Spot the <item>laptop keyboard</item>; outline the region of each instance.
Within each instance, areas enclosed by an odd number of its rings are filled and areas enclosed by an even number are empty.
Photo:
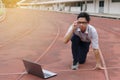
[[[47,77],[52,76],[50,74],[44,73],[45,77]]]
[[[45,73],[44,72],[45,76],[50,76],[50,74]]]
[[[51,77],[57,74],[43,69],[43,71],[45,78]]]

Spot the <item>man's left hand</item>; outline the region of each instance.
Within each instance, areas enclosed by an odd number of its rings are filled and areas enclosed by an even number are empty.
[[[95,70],[99,70],[106,69],[100,65],[96,64],[95,68],[93,69]]]

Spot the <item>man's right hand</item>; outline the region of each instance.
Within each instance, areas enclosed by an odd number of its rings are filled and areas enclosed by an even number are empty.
[[[78,27],[78,21],[76,21],[78,20],[74,21],[72,25],[74,26],[74,30],[76,30]]]

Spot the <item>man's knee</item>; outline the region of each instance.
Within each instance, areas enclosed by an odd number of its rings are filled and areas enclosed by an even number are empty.
[[[83,64],[87,61],[83,60],[85,61],[79,61],[79,64]]]

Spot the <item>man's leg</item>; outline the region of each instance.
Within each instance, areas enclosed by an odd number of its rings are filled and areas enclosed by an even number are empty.
[[[71,38],[72,44],[71,46],[73,58],[73,65],[72,69],[77,69],[79,60],[79,50],[78,52],[80,39],[77,35],[73,35],[72,40]]]
[[[79,64],[84,64],[86,60],[87,53],[89,52],[89,48],[90,42],[82,42],[81,40],[79,48]]]

